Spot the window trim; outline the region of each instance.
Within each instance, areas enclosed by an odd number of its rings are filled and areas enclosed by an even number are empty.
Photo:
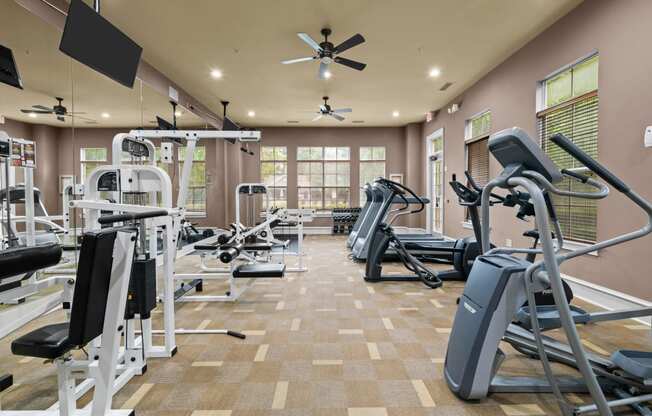
[[[466,119],[464,122],[465,123],[464,128],[464,140],[465,144],[474,142],[485,138],[491,135],[491,129],[493,122],[490,126],[489,133],[480,135],[473,137],[471,136],[472,130],[471,132],[472,121],[488,113],[489,113],[490,117],[490,122],[492,122],[491,109],[487,108],[474,114]]]
[[[299,190],[304,189],[321,189],[321,207],[317,208],[307,207],[311,209],[314,209],[318,212],[331,212],[335,207],[326,207],[326,189],[347,189],[349,192],[348,205],[351,205],[352,198],[351,189],[352,189],[351,180],[352,146],[340,146],[324,145],[318,146],[302,145],[296,147],[296,174],[297,182],[296,186],[297,194],[297,207],[301,208],[301,202],[299,199]],[[332,163],[336,164],[341,163],[347,163],[349,166],[348,180],[349,184],[348,186],[326,186],[325,181],[326,176],[325,167],[325,163]],[[322,186],[303,186],[299,185],[299,178],[300,174],[298,168],[300,163],[321,163],[322,167]],[[325,159],[325,148],[333,148],[335,149],[344,148],[348,149],[348,159],[344,160],[334,159],[336,160]],[[299,159],[299,148],[321,148],[321,159]]]
[[[196,145],[195,151],[201,147],[204,149],[204,160],[195,160],[193,153],[192,162],[192,167],[201,162],[204,166],[204,183],[203,187],[199,186],[192,186],[188,181],[188,194],[186,198],[185,208],[186,212],[190,216],[197,218],[203,218],[207,217],[208,199],[208,189],[206,153],[207,147],[204,145]],[[188,199],[191,189],[200,189],[203,188],[205,197],[204,202],[204,210],[193,210],[189,208]],[[178,146],[176,154],[177,157],[175,169],[179,170],[177,177],[181,178],[181,173],[186,156],[185,152],[183,161],[180,156],[180,150],[188,148],[185,146]],[[192,174],[192,169],[191,170],[191,176]]]
[[[596,56],[599,56],[599,50],[594,48],[591,52],[559,68],[547,75],[537,82],[536,99],[536,113],[542,112],[549,109],[546,106],[546,94],[545,83],[551,79],[587,60],[591,59]],[[565,104],[566,103],[562,103],[558,105]],[[597,89],[593,91],[599,91]]]
[[[272,196],[275,189],[285,189],[285,205],[287,209],[289,202],[289,188],[288,184],[289,174],[289,154],[287,145],[274,145],[276,144],[265,145],[261,144],[259,150],[260,157],[259,158],[259,169],[260,181],[264,183],[264,179],[262,173],[262,169],[263,163],[270,163],[274,164],[279,163],[285,163],[286,179],[286,186],[267,186],[268,190],[272,192]],[[265,147],[274,149],[273,152],[274,158],[270,160],[262,158],[263,154],[263,148]],[[276,159],[276,148],[285,148],[286,159],[284,160]],[[274,198],[270,198],[271,203],[275,203],[276,199]],[[276,178],[276,172],[274,172],[274,178]]]
[[[537,106],[535,114],[538,125],[548,115],[575,105],[581,102],[595,97],[599,99],[599,87],[593,90],[571,98],[563,102],[550,107],[546,107],[546,83],[557,76],[587,61],[599,56],[599,51],[595,49],[588,54],[575,60],[572,62],[559,68],[541,80],[537,82],[537,88],[536,92],[537,100],[536,102]],[[592,244],[587,242],[564,238],[563,250],[573,250],[586,247]],[[596,242],[598,239],[599,226],[598,219],[598,207],[596,204],[595,225]],[[543,139],[541,136],[541,132],[537,132],[539,137],[539,145],[544,146]],[[599,145],[599,134],[596,137],[596,146]],[[599,252],[595,251],[588,254],[597,256]],[[597,134],[599,131],[599,111],[597,116],[598,124]]]

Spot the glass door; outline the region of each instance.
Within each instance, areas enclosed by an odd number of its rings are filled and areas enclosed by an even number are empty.
[[[429,184],[428,195],[431,201],[429,213],[429,227],[431,232],[443,234],[443,200],[444,164],[443,141],[443,134],[437,134],[429,137],[428,176],[428,180]]]

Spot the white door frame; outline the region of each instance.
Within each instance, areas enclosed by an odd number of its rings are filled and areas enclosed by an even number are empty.
[[[433,164],[430,159],[434,155],[432,151],[432,142],[437,138],[441,138],[443,144],[444,140],[444,128],[442,127],[426,137],[426,144],[427,148],[426,157],[426,170],[427,196],[431,202],[429,207],[427,210],[427,219],[426,228],[428,232],[433,233],[433,214],[435,205],[435,201],[433,193],[433,185],[432,181],[433,175]],[[444,202],[445,188],[444,184],[445,180],[445,168],[444,151],[443,146],[441,151],[437,153],[438,159],[442,160],[442,181],[441,188],[442,192],[441,197],[440,222],[442,225],[442,230],[437,231],[443,233],[444,215]]]

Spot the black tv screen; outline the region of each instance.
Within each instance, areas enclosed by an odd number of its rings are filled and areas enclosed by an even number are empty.
[[[22,83],[11,49],[5,47],[0,44],[0,82],[1,82],[20,89],[23,89]]]
[[[60,45],[60,50],[67,55],[127,87],[132,88],[135,78],[142,51],[141,47],[81,0],[73,0],[70,5]]]

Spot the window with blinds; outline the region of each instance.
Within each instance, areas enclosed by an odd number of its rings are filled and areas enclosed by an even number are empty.
[[[489,180],[489,162],[488,141],[488,137],[483,138],[467,144],[467,169],[474,180],[478,185],[483,186],[487,184]]]
[[[548,139],[553,135],[560,132],[594,158],[598,159],[598,56],[593,56],[542,82],[546,108],[537,114],[540,145],[556,165],[560,168],[571,169],[583,166]],[[593,200],[551,195],[564,237],[568,240],[584,243],[594,243],[597,239],[597,202]],[[583,192],[590,192],[589,187],[575,181],[566,180],[557,186],[561,189]]]

